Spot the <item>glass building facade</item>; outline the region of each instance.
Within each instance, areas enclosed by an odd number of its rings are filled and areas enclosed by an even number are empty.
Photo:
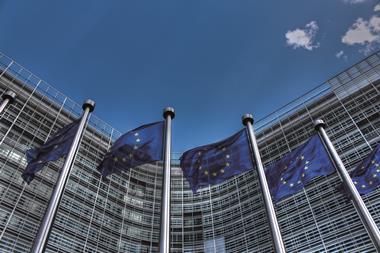
[[[162,172],[162,163],[146,164],[102,180],[96,169],[110,145],[121,133],[94,115],[91,115],[61,202],[47,245],[47,252],[158,252]],[[6,107],[0,118],[0,252],[29,252],[46,207],[59,171],[63,164],[63,159],[46,166],[29,185],[24,184],[20,176],[26,165],[25,151],[32,147],[42,145],[51,134],[81,115],[81,105],[72,100],[5,55],[0,54],[0,95],[9,89],[17,93],[16,102]],[[314,133],[313,120],[323,118],[327,124],[327,131],[348,170],[352,170],[374,147],[380,139],[380,53],[377,52],[264,118],[254,123],[263,163],[267,166],[307,140]],[[172,166],[171,241],[171,252],[273,252],[271,238],[257,175],[254,170],[240,175],[218,185],[202,189],[193,194],[179,167],[178,154],[173,154]],[[376,252],[374,247],[352,203],[339,192],[340,177],[335,173],[329,176],[316,178],[302,191],[277,203],[275,209],[287,252]],[[376,222],[380,226],[380,190],[376,190],[362,197]]]

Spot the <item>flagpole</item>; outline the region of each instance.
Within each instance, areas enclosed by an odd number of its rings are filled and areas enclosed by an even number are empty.
[[[175,115],[174,108],[168,107],[164,109],[163,117],[165,118],[164,151],[163,177],[161,209],[160,239],[159,243],[160,253],[170,253],[170,204],[171,200],[170,199],[171,195],[170,191],[171,183],[171,122]]]
[[[253,122],[254,122],[252,114],[246,114],[242,116],[242,122],[246,127],[246,128],[250,142],[253,155],[253,159],[255,163],[257,170],[262,193],[265,205],[267,216],[269,221],[270,229],[272,237],[275,250],[276,253],[286,253],[276,216],[269,189],[266,178],[259,151],[256,139],[253,128]]]
[[[50,198],[49,204],[46,210],[33,245],[31,253],[43,253],[46,246],[47,241],[55,216],[57,212],[60,201],[68,178],[79,146],[79,143],[82,137],[89,114],[94,110],[95,106],[95,102],[91,100],[86,100],[83,104],[83,115],[69,152],[67,156],[63,167],[56,183],[54,189]]]
[[[13,101],[14,101],[16,97],[16,93],[13,93],[15,92],[8,90],[10,91],[6,91],[2,96],[3,101],[2,102],[0,106],[0,113],[2,113],[6,106],[9,104],[13,103]]]
[[[377,226],[367,208],[356,188],[336,150],[333,145],[324,128],[326,125],[323,120],[317,119],[314,123],[315,128],[321,137],[328,151],[336,166],[336,168],[346,188],[349,192],[352,200],[360,217],[376,248],[379,253],[380,251],[380,233]]]

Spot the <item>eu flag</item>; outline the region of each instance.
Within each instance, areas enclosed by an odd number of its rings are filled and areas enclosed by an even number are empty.
[[[115,141],[110,150],[105,156],[103,160],[97,169],[105,177],[113,173],[119,173],[123,170],[143,164],[155,161],[162,161],[163,149],[164,121],[161,121],[141,126],[124,134]]]
[[[219,142],[199,147],[187,151],[180,157],[180,166],[194,193],[199,188],[220,183],[227,179],[253,168],[250,150],[246,130],[244,129],[228,138]]]
[[[299,147],[288,153],[273,165],[267,168],[266,172],[266,176],[272,197],[276,202],[301,190],[310,181],[314,178],[320,176],[328,175],[335,172],[335,168],[319,136],[318,135],[314,135],[305,143]]]
[[[35,173],[41,170],[47,163],[51,161],[55,161],[69,153],[71,145],[78,129],[79,128],[80,118],[62,128],[57,132],[44,144],[41,147],[28,150],[26,154],[28,164],[23,173],[22,178],[29,184],[33,180]]]
[[[380,144],[378,144],[376,148],[352,171],[351,176],[352,180],[356,187],[359,193],[363,195],[368,193],[372,191],[377,188],[380,183]]]

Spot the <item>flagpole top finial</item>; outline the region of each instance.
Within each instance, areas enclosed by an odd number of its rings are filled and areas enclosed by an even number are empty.
[[[242,121],[243,125],[247,125],[247,124],[249,121],[252,125],[254,121],[253,116],[252,114],[244,114],[242,117]]]
[[[89,111],[92,112],[94,110],[95,106],[95,102],[93,100],[89,99],[85,100],[82,106],[83,110],[86,110],[84,109],[89,108]]]
[[[326,124],[322,119],[318,119],[314,121],[314,128],[317,130],[322,127],[323,128],[327,127],[326,126]]]
[[[167,116],[171,116],[172,120],[173,118],[174,120],[175,114],[174,108],[170,107],[166,107],[163,112],[163,116],[166,120]]]
[[[11,103],[15,100],[16,96],[16,93],[10,90],[6,91],[2,96],[3,99],[8,99],[9,101],[9,103]]]

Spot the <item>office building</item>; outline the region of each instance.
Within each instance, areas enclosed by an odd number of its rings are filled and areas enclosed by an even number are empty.
[[[91,116],[62,199],[48,242],[46,252],[158,252],[162,172],[161,162],[144,165],[101,180],[96,168],[110,145],[121,133],[96,116],[96,112]],[[0,54],[0,96],[7,90],[13,90],[17,95],[16,101],[8,106],[0,116],[0,252],[29,252],[58,174],[64,159],[49,164],[36,177],[30,185],[24,185],[21,174],[26,165],[25,153],[29,148],[43,144],[51,134],[81,115],[81,105],[60,92],[5,55]],[[314,133],[313,120],[323,118],[327,124],[327,132],[348,170],[352,170],[371,150],[380,141],[380,53],[376,52],[368,57],[264,118],[257,120],[254,125],[263,162],[268,165],[279,159],[285,154],[305,141]],[[178,154],[174,152],[172,164],[171,252],[273,252],[270,233],[256,172],[252,170],[218,185],[199,190],[197,194],[193,194],[179,167]],[[287,252],[376,252],[374,247],[353,205],[338,189],[341,181],[336,173],[329,176],[316,178],[302,191],[274,205]],[[380,191],[376,190],[363,198],[376,223],[380,226]]]

